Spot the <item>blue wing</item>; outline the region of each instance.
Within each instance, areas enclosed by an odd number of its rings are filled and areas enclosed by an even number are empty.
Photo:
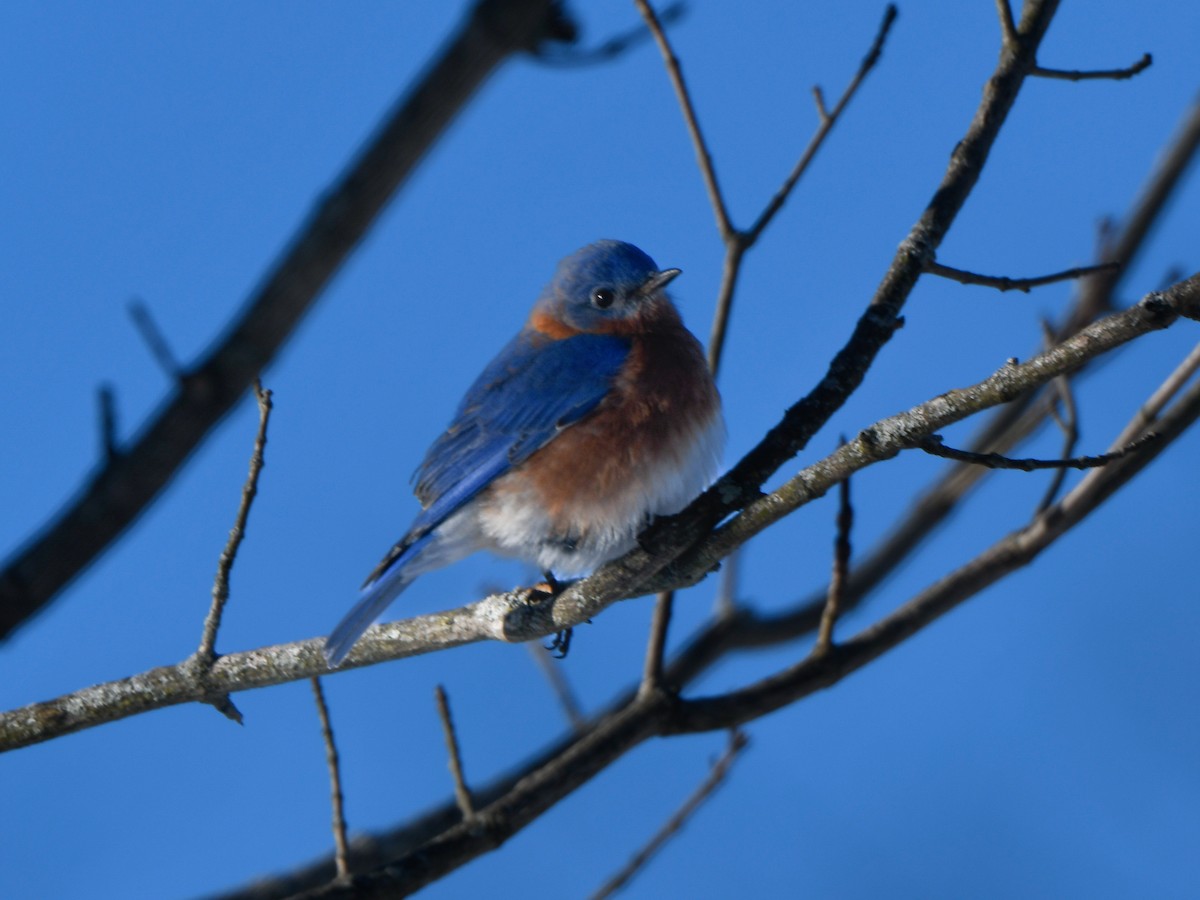
[[[409,547],[468,502],[487,485],[550,441],[559,431],[589,414],[606,396],[629,353],[629,340],[611,335],[581,334],[556,341],[526,329],[517,335],[486,368],[464,396],[449,427],[430,448],[415,475],[415,492],[425,508],[410,528],[367,579],[367,585],[381,577]]]

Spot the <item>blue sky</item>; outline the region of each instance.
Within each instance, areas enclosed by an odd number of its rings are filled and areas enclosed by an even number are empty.
[[[1194,433],[1049,553],[835,688],[748,727],[751,745],[727,783],[626,894],[635,897],[1063,897],[1191,896],[1199,879],[1200,797],[1195,533],[1200,436]],[[460,4],[127,3],[6,4],[0,11],[1,180],[0,409],[8,439],[0,443],[0,546],[8,553],[70,496],[97,459],[96,387],[111,383],[128,436],[169,387],[125,312],[131,297],[144,300],[179,358],[190,361],[218,335],[328,183],[456,23]],[[517,328],[559,257],[600,236],[627,239],[684,274],[671,286],[689,326],[706,338],[721,266],[720,246],[690,148],[657,53],[646,45],[606,65],[564,69],[516,60],[491,80],[401,193],[263,378],[277,400],[264,472],[217,649],[237,650],[325,634],[353,600],[355,587],[416,512],[406,479],[478,370]],[[323,750],[307,684],[240,694],[241,729],[201,705],[159,711],[0,757],[2,896],[185,897],[214,892],[305,862],[330,848]],[[976,105],[999,48],[993,2],[904,3],[883,59],[784,212],[748,259],[722,371],[731,464],[819,378],[932,192]],[[991,273],[1028,276],[1089,262],[1098,220],[1125,210],[1196,92],[1200,10],[1177,2],[1064,4],[1044,44],[1042,64],[1063,68],[1121,67],[1152,51],[1154,67],[1128,83],[1033,81],[1025,87],[981,181],[940,252],[943,263]],[[6,709],[181,659],[196,647],[220,548],[233,518],[256,423],[253,402],[243,402],[118,545],[0,650],[0,704]],[[478,646],[340,675],[325,683],[342,752],[350,827],[361,831],[400,822],[450,794],[431,690],[440,681],[451,694],[470,780],[487,781],[560,733],[563,719],[525,647]],[[737,223],[750,223],[815,127],[810,85],[836,98],[874,36],[883,4],[701,3],[673,31]],[[428,890],[428,896],[585,896],[626,860],[704,776],[726,739],[718,733],[643,745],[504,847]],[[979,378],[1039,345],[1039,316],[1056,317],[1071,297],[1066,284],[1006,295],[925,277],[865,386],[782,478],[878,418]],[[860,628],[1028,519],[1048,475],[994,475],[962,514],[841,627]],[[784,608],[826,579],[835,510],[828,501],[810,506],[749,545],[739,595],[762,609]],[[1129,349],[1079,387],[1084,452],[1099,452],[1200,335],[1184,322]],[[651,607],[645,600],[620,604],[580,631],[563,670],[591,709],[637,678]],[[1197,270],[1200,184],[1193,174],[1124,283],[1126,300],[1159,286],[1169,269]],[[868,548],[944,464],[909,455],[856,478],[856,548]],[[530,578],[522,566],[481,556],[419,581],[393,614],[430,612]],[[805,652],[794,647],[727,661],[703,679],[706,692],[746,683]],[[631,5],[578,3],[587,41],[634,24]],[[681,599],[675,640],[698,627],[711,607],[711,581]],[[1027,452],[1053,456],[1059,439],[1047,432]]]

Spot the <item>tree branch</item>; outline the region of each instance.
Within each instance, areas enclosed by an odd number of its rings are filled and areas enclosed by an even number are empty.
[[[851,473],[920,445],[924,437],[978,412],[1014,398],[1138,336],[1172,325],[1180,315],[1200,320],[1200,278],[1200,273],[1164,292],[1151,293],[1133,307],[1099,321],[1071,339],[1022,364],[1010,365],[972,387],[950,391],[907,412],[877,422],[829,457],[805,469],[770,494],[758,499],[679,559],[663,576],[667,583],[657,584],[651,579],[668,565],[664,554],[637,548],[553,597],[530,603],[533,593],[526,588],[494,595],[459,608],[376,626],[368,630],[338,671],[485,640],[526,641],[553,634],[584,622],[618,600],[651,591],[692,584],[702,579],[724,556],[779,519],[820,496]],[[221,656],[200,680],[186,661],[0,714],[0,751],[13,749],[157,708],[205,699],[211,694],[264,687],[328,672],[317,639]],[[696,503],[676,520],[685,522],[699,514]],[[1160,451],[1158,442],[1137,459]]]
[[[320,724],[330,780],[331,804],[331,826],[334,839],[335,851],[334,858],[336,875],[341,879],[349,874],[349,848],[346,823],[344,815],[344,798],[341,782],[340,765],[327,704],[319,676],[313,676],[310,680]]]
[[[1012,278],[1004,276],[990,276],[950,267],[932,260],[926,264],[926,272],[968,285],[977,285],[993,287],[1002,292],[1016,290],[1027,293],[1034,287],[1082,277],[1120,268],[1120,264],[1116,262],[1109,262],[1069,269],[1047,275],[1023,278]]]
[[[1145,53],[1139,60],[1129,67],[1103,70],[1069,70],[1053,69],[1035,65],[1030,74],[1041,78],[1075,81],[1104,79],[1109,80],[1123,80],[1131,78],[1148,68],[1153,62],[1151,53]]]
[[[850,479],[846,478],[839,483],[839,508],[836,524],[835,550],[827,597],[820,620],[816,642],[813,653],[817,654],[826,652],[833,643],[833,629],[840,614],[849,572],[851,552],[851,533],[854,516],[850,495]]]
[[[475,809],[470,791],[466,785],[459,744],[450,711],[447,695],[442,685],[438,684],[435,688],[435,699],[448,754],[448,764],[452,776],[456,801],[464,821],[472,821],[475,817]]]
[[[215,347],[188,369],[122,455],[106,460],[51,522],[7,560],[0,575],[0,638],[7,636],[50,601],[135,521],[273,358],[338,269],[359,243],[382,209],[482,83],[509,56],[537,45],[553,3],[548,0],[480,0],[444,51],[385,120],[348,169],[332,184]]]
[[[1086,491],[1084,483],[1034,522],[999,541],[988,550],[846,642],[744,688],[713,697],[683,700],[660,693],[635,696],[634,700],[597,723],[590,733],[573,742],[549,762],[531,771],[479,814],[489,825],[481,827],[454,826],[402,858],[343,883],[327,885],[299,895],[310,898],[383,898],[413,892],[495,847],[619,757],[652,736],[690,733],[727,728],[750,721],[834,684],[906,640],[969,597],[1028,562],[1094,510],[1200,416],[1200,385],[1196,385],[1160,422],[1164,440],[1147,451],[1093,472],[1104,487]]]
[[[592,895],[591,900],[603,900],[614,895],[626,885],[641,871],[668,840],[680,832],[685,824],[726,779],[733,765],[748,743],[746,736],[740,731],[734,730],[730,732],[726,749],[713,765],[707,777],[677,810],[627,864]]]
[[[949,447],[943,444],[941,435],[930,435],[919,444],[920,449],[934,456],[996,469],[1031,471],[1054,469],[1081,469],[1094,468],[1106,465],[1129,454],[1140,450],[1157,439],[1157,435],[1150,433],[1113,451],[1096,456],[1081,456],[1057,459],[1044,459],[1032,458],[1016,459],[993,453],[977,453]]]

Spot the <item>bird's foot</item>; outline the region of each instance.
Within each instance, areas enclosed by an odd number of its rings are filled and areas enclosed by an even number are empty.
[[[569,651],[573,634],[573,628],[566,628],[556,634],[550,643],[544,647],[549,651],[558,659],[565,659]]]

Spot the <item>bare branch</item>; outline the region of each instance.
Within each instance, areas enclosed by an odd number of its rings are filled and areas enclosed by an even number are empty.
[[[1122,80],[1132,78],[1146,69],[1152,64],[1152,57],[1151,53],[1146,53],[1130,67],[1104,70],[1069,70],[1051,69],[1036,65],[1029,74],[1039,77],[1053,79],[1075,81],[1100,79],[1115,80]]]
[[[649,640],[645,658],[642,679],[639,691],[648,692],[662,689],[663,661],[668,631],[673,609],[674,597],[674,590],[668,589],[658,593],[654,606]]]
[[[1024,364],[1008,365],[978,385],[948,392],[907,412],[881,420],[824,460],[806,468],[769,495],[761,496],[681,557],[675,544],[659,549],[638,547],[554,596],[533,604],[526,588],[491,596],[459,608],[371,627],[339,672],[385,660],[412,656],[486,639],[519,642],[551,635],[589,619],[619,599],[692,583],[702,579],[721,558],[779,519],[820,496],[853,472],[919,445],[924,437],[978,412],[1014,398],[1142,334],[1170,326],[1181,314],[1200,321],[1200,278],[1200,273],[1164,292],[1149,294],[1135,306],[1110,316]],[[89,687],[63,697],[0,714],[0,752],[154,709],[203,699],[215,693],[252,689],[327,672],[318,638],[305,641],[220,656],[200,682],[187,663],[157,668],[122,680]],[[696,504],[672,521],[696,527],[703,508]],[[1156,456],[1163,441],[1122,462]],[[653,580],[673,560],[665,585]],[[656,528],[652,526],[640,539],[649,544]]]
[[[99,387],[97,394],[100,441],[102,456],[106,463],[110,464],[119,456],[120,452],[118,436],[117,415],[115,389],[109,384],[104,384]]]
[[[380,126],[347,171],[322,193],[319,203],[214,348],[190,367],[122,455],[101,468],[45,527],[6,561],[0,576],[0,639],[6,636],[45,605],[115,540],[157,496],[209,432],[222,420],[289,337],[342,263],[347,259],[391,197],[495,68],[514,54],[535,46],[544,36],[544,22],[554,4],[549,0],[480,0],[438,58]]]
[[[928,272],[963,284],[993,287],[1002,292],[1016,290],[1027,293],[1034,287],[1062,281],[1075,279],[1121,268],[1118,262],[1109,262],[1074,268],[1042,276],[1023,278],[984,275],[946,266],[932,260],[925,265]]]
[[[686,823],[725,780],[740,754],[749,743],[744,733],[735,729],[730,732],[728,744],[722,754],[713,765],[707,777],[677,810],[652,837],[642,849],[632,857],[626,865],[591,896],[591,900],[603,900],[614,895],[637,875],[669,840],[680,832]]]
[[[539,60],[548,64],[573,67],[592,65],[609,62],[618,58],[653,36],[645,27],[639,26],[613,36],[591,48],[573,49],[556,52],[547,52],[551,47],[544,48],[535,55]],[[674,2],[666,5],[657,14],[659,23],[665,27],[673,25],[682,20],[689,9],[686,2]]]
[[[132,298],[127,306],[129,314],[156,362],[171,381],[178,381],[184,376],[184,370],[172,351],[164,335],[155,322],[146,304],[139,298]]]
[[[1075,304],[1055,332],[1055,341],[1070,336],[1114,307],[1113,295],[1145,245],[1148,234],[1200,150],[1200,97],[1190,105],[1166,149],[1154,158],[1150,176],[1118,228],[1107,237],[1099,251],[1100,260],[1124,260],[1123,268],[1081,279]],[[957,464],[915,501],[908,512],[875,547],[861,557],[852,574],[846,602],[856,604],[895,569],[953,511],[964,496],[993,470],[967,464]],[[1053,407],[1043,394],[1033,392],[997,410],[972,441],[975,450],[1006,452],[1037,429]],[[815,628],[825,599],[824,591],[805,600],[794,613],[760,619],[743,612],[737,634],[754,646],[769,634],[804,634]],[[679,658],[685,666],[693,666],[735,631],[724,627],[688,646]]]
[[[726,558],[723,564],[714,601],[714,614],[719,620],[733,615],[737,609],[738,578],[742,554],[742,548],[738,548]]]
[[[661,693],[640,695],[607,717],[548,761],[533,768],[479,815],[490,827],[459,825],[448,829],[399,860],[341,884],[326,885],[303,895],[314,898],[386,897],[414,891],[493,848],[612,762],[651,736],[714,730],[744,723],[834,684],[903,642],[966,599],[1032,559],[1079,522],[1200,417],[1200,388],[1199,384],[1161,420],[1164,443],[1092,473],[1104,481],[1104,489],[1081,493],[1079,488],[1036,521],[1006,537],[991,548],[849,640],[742,689],[714,697],[678,701]]]
[[[839,483],[839,509],[836,521],[836,530],[834,558],[826,602],[822,613],[815,646],[812,652],[816,654],[827,652],[833,644],[833,629],[841,610],[848,575],[851,552],[851,532],[853,525],[854,513],[850,496],[850,477]]]
[[[768,713],[838,681],[905,640],[965,600],[1029,562],[1086,517],[1155,458],[1167,446],[1200,418],[1200,384],[1195,384],[1159,422],[1162,438],[1143,453],[1131,455],[1106,467],[1095,469],[1058,503],[1024,527],[1004,537],[974,559],[945,576],[892,613],[820,657],[813,657],[751,686],[716,697],[680,702],[676,721],[679,731],[690,732],[732,727]]]
[[[916,448],[924,437],[985,408],[1012,400],[1059,375],[1077,369],[1095,356],[1128,342],[1141,333],[1159,329],[1178,315],[1200,319],[1200,273],[1162,293],[1153,292],[1129,309],[1110,315],[1023,364],[1010,364],[971,388],[952,390],[905,413],[890,417],[863,431],[858,437],[829,457],[805,469],[770,494],[753,500],[697,547],[673,563],[672,572],[706,572],[728,552],[800,506],[824,494],[837,480],[877,460],[877,453],[892,454],[896,448]]]
[[[642,16],[661,53],[686,124],[717,222],[719,232],[723,240],[735,232],[720,188],[710,151],[703,136],[694,107],[683,77],[681,65],[666,36],[661,20],[647,0],[634,0],[635,5]]]
[[[750,228],[741,232],[730,223],[727,228],[720,228],[721,240],[725,242],[725,263],[721,271],[721,283],[716,294],[716,309],[713,315],[713,325],[708,337],[708,366],[715,376],[720,371],[721,355],[725,348],[725,337],[733,307],[733,295],[746,251],[754,245],[786,201],[814,158],[863,81],[879,59],[896,15],[895,5],[889,5],[869,50],[832,111],[828,111],[820,86],[813,86],[812,91],[820,124],[787,177]]]
[[[1147,434],[1119,449],[1097,456],[1083,456],[1061,459],[1038,459],[1034,458],[1016,459],[993,453],[975,453],[945,446],[940,435],[932,435],[924,439],[919,446],[923,451],[937,457],[984,466],[988,468],[1028,471],[1051,469],[1081,469],[1094,468],[1106,465],[1131,453],[1139,451],[1159,438],[1155,433]]]
[[[238,510],[226,544],[220,556],[212,592],[212,602],[204,623],[201,640],[196,655],[203,664],[211,665],[215,657],[215,644],[225,605],[230,594],[229,577],[244,535],[250,509],[257,494],[258,480],[264,464],[264,452],[270,415],[273,408],[272,391],[263,389],[261,383],[256,378],[254,386],[259,412],[259,422],[246,480],[244,484]]]
[[[1074,313],[1057,329],[1060,337],[1074,332],[1114,306],[1112,299],[1127,272],[1131,270],[1153,225],[1159,218],[1165,206],[1200,151],[1200,95],[1185,112],[1183,120],[1163,152],[1155,155],[1149,178],[1137,197],[1132,209],[1122,220],[1120,228],[1103,240],[1099,257],[1100,261],[1122,261],[1122,269],[1084,279],[1079,286],[1080,290]]]
[[[931,259],[978,179],[995,140],[1020,89],[1055,10],[1058,0],[1029,0],[1023,20],[1024,38],[1017,52],[1003,55],[986,85],[980,106],[964,136],[955,146],[946,171],[929,204],[900,247],[866,311],[862,314],[848,343],[836,354],[819,386],[786,411],[783,419],[740,461],[680,516],[658,523],[643,537],[651,546],[692,545],[714,524],[758,497],[760,487],[777,468],[797,454],[857,388],[879,352],[902,323],[901,311],[927,260]],[[723,279],[722,294],[731,293],[737,268],[728,266]]]
[[[824,98],[822,88],[818,85],[814,85],[811,90],[819,120],[823,124],[829,121],[830,117]]]
[[[898,15],[897,7],[893,4],[888,4],[872,44],[856,72],[832,110],[823,116],[816,132],[779,189],[744,236],[746,247],[755,243],[767,226],[784,204],[800,178],[806,170],[827,136],[865,79],[880,59],[885,42]],[[818,91],[819,107],[823,107],[823,100]]]
[[[449,757],[449,767],[453,780],[455,797],[464,821],[471,822],[476,815],[470,792],[465,781],[459,746],[451,715],[447,695],[441,684],[435,686],[435,698]]]
[[[812,88],[819,118],[819,126],[789,174],[750,228],[740,232],[730,224],[729,229],[721,229],[721,238],[727,247],[708,347],[708,361],[715,378],[719,371],[737,280],[745,252],[756,243],[765,229],[782,207],[823,144],[857,90],[880,57],[884,43],[897,14],[896,6],[889,5],[871,46],[854,77],[845,89],[832,111],[826,110],[823,93],[819,87]]]
[[[1200,344],[1197,344],[1145,403],[1141,406],[1136,414],[1114,442],[1113,448],[1123,446],[1135,440],[1148,427],[1156,422],[1166,404],[1181,390],[1200,368]]]
[[[1009,0],[995,0],[1001,25],[1002,37],[1005,47],[1014,48],[1019,44],[1019,34],[1013,16]]]
[[[335,872],[340,879],[349,875],[349,849],[346,823],[344,815],[344,802],[341,782],[339,758],[335,742],[329,713],[320,678],[314,675],[310,680],[318,713],[330,779],[331,795],[331,822],[335,847]]]
[[[530,642],[525,645],[538,667],[549,683],[563,710],[572,729],[577,732],[583,729],[586,719],[579,701],[563,673],[562,668],[554,663],[541,645],[535,642]]]
[[[1051,399],[1049,403],[1049,414],[1063,433],[1063,442],[1060,458],[1073,457],[1080,434],[1077,409],[1070,377],[1065,375],[1057,377],[1053,382],[1058,401]],[[1067,476],[1067,470],[1063,468],[1056,471],[1037,508],[1039,514],[1050,506],[1058,496]],[[1043,335],[1046,346],[1052,346],[1055,339],[1052,327],[1044,317],[1042,323]],[[1061,404],[1062,412],[1058,412]]]

